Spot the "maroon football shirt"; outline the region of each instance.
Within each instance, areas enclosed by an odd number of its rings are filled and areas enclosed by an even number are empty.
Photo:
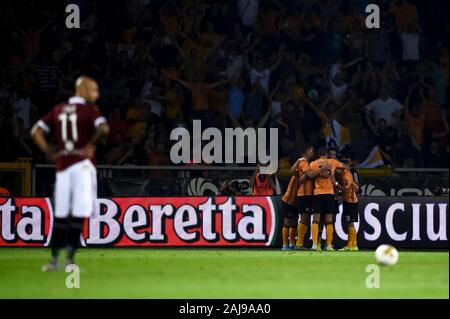
[[[37,125],[47,133],[52,132],[56,139],[57,152],[61,155],[56,159],[56,170],[61,171],[78,162],[87,159],[78,153],[92,138],[95,133],[97,126],[106,122],[106,118],[102,116],[97,107],[86,102],[85,98],[77,97],[71,97],[67,103],[62,103],[57,105],[37,122]]]

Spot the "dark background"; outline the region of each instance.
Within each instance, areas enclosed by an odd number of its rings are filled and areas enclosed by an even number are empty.
[[[350,129],[352,142],[350,148],[358,161],[363,161],[374,146],[379,145],[382,150],[385,163],[396,167],[447,167],[448,149],[448,0],[421,1],[307,0],[302,1],[242,0],[236,1],[202,0],[32,1],[0,1],[0,161],[13,161],[21,157],[31,157],[36,164],[46,162],[27,137],[31,125],[57,102],[65,100],[72,95],[74,80],[81,75],[91,75],[101,84],[102,98],[97,102],[110,122],[112,133],[108,143],[99,150],[99,164],[168,165],[169,133],[175,126],[190,126],[191,119],[202,119],[202,125],[222,128],[233,126],[254,127],[258,125],[280,128],[280,158],[287,162],[296,158],[305,144],[326,145],[322,130],[332,118]],[[367,117],[366,105],[377,99],[383,88],[400,104],[404,105],[408,90],[413,89],[410,103],[388,125],[381,119]],[[364,25],[366,5],[373,2],[380,5],[382,12],[382,30],[368,30]],[[79,4],[81,11],[81,29],[67,29],[65,7],[69,3]],[[258,85],[251,78],[252,69],[264,70],[271,67],[268,87]],[[192,85],[188,88],[166,77],[163,71],[177,76]],[[203,85],[229,79],[227,84],[213,88]],[[250,68],[243,65],[244,56],[248,56]]]

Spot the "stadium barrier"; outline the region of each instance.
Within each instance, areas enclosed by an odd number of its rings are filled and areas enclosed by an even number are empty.
[[[260,196],[222,197],[149,197],[107,198],[99,199],[94,216],[85,223],[83,232],[82,245],[92,247],[197,247],[280,247],[282,222],[281,198],[277,196],[268,197]],[[358,230],[358,243],[361,248],[374,248],[381,244],[391,244],[402,249],[448,249],[448,197],[362,197],[360,203],[360,221],[357,225]],[[0,198],[0,221],[1,227],[0,246],[48,246],[50,240],[53,217],[53,206],[50,198]],[[338,247],[344,245],[347,238],[341,212],[336,219],[334,244]]]
[[[11,194],[21,194],[21,196],[30,196],[32,192],[31,188],[32,182],[32,170],[31,159],[27,158],[20,158],[17,162],[11,163],[0,163],[0,179],[1,187],[6,187]]]
[[[214,167],[201,165],[195,166],[109,166],[99,165],[97,169],[98,173],[98,193],[100,197],[167,196],[212,196],[218,192],[221,181],[225,178],[231,181],[239,182],[242,195],[250,195],[249,181],[255,169],[254,167]],[[402,176],[384,176],[367,174],[367,170],[361,171],[361,196],[427,196],[444,195],[449,186],[448,169],[394,169]],[[43,197],[52,196],[54,181],[54,165],[34,165],[33,170],[32,196]],[[290,177],[278,174],[276,194],[280,195],[287,187]],[[381,169],[373,169],[377,172]]]

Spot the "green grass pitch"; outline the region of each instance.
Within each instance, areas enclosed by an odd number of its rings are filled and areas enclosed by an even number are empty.
[[[380,267],[380,289],[367,289],[365,283],[368,275],[365,271],[368,264],[374,263],[374,251],[348,252],[284,252],[276,250],[246,249],[83,249],[78,253],[77,260],[81,267],[80,289],[68,289],[65,285],[67,273],[62,270],[54,273],[42,273],[39,267],[49,259],[49,250],[41,248],[28,248],[20,249],[0,248],[0,298],[295,298],[449,298],[449,252],[410,252],[400,251],[399,263],[393,267]]]

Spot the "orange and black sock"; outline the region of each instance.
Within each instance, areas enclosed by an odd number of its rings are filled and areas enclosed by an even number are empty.
[[[289,227],[285,226],[283,226],[282,233],[282,238],[283,246],[288,246],[289,242]]]
[[[304,238],[308,228],[308,226],[302,223],[299,223],[298,228],[297,242],[296,245],[298,247],[303,247],[304,245]]]
[[[318,225],[318,244],[321,245],[322,241],[323,225],[320,221]]]
[[[348,242],[347,246],[353,248],[353,247],[357,247],[357,236],[356,229],[353,224],[350,224],[348,227]]]
[[[319,224],[315,222],[313,222],[311,230],[312,234],[312,238],[313,244],[317,245],[318,243],[319,237],[318,239],[319,229]]]
[[[326,227],[326,243],[327,245],[331,245],[333,241],[333,236],[334,228],[333,224],[327,224]]]
[[[290,246],[294,246],[296,242],[296,236],[297,231],[296,227],[290,227],[289,230],[289,244]]]

